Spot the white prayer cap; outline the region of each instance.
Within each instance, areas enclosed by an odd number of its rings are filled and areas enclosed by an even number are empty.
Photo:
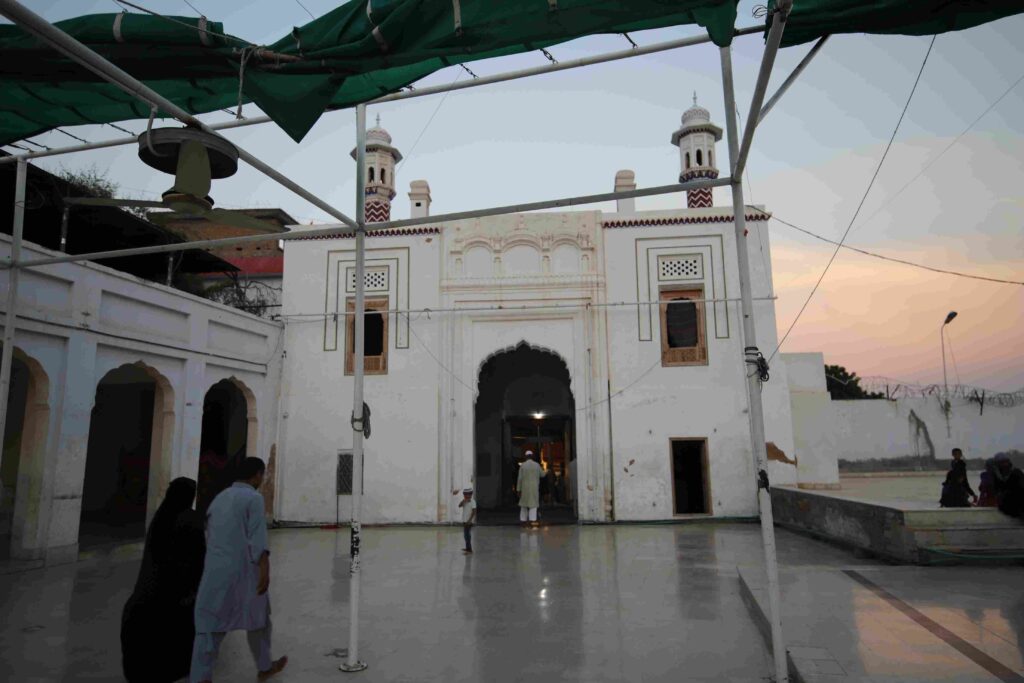
[[[534,454],[533,451],[529,450],[528,449],[525,453],[526,456],[530,456]]]
[[[470,486],[468,486],[463,489],[463,494],[472,494],[474,489]]]

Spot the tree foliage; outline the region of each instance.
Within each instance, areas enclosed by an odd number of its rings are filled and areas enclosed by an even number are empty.
[[[71,196],[82,197],[115,198],[119,189],[119,185],[108,178],[106,172],[100,170],[93,165],[88,167],[76,169],[61,168],[57,175],[71,186]],[[123,207],[124,210],[144,220],[148,220],[149,210],[143,207]]]
[[[843,366],[826,364],[825,369],[827,388],[833,400],[846,400],[886,398],[882,393],[865,391],[860,385],[860,379],[855,372],[850,372]]]

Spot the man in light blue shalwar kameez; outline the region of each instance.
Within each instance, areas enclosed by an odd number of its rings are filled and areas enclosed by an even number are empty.
[[[268,589],[270,579],[268,537],[264,514],[264,500],[258,490],[262,483],[265,467],[259,458],[245,458],[240,467],[238,476],[234,484],[217,495],[207,512],[207,549],[203,573],[196,600],[195,613],[195,635],[190,676],[191,683],[212,682],[212,672],[220,644],[228,631],[246,630],[248,642],[259,671],[257,680],[264,680],[279,672],[287,662],[287,656],[274,661],[271,657],[271,627]]]

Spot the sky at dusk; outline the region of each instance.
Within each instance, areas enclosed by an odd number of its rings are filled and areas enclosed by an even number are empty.
[[[678,152],[669,139],[695,92],[716,123],[724,125],[718,49],[705,45],[528,79],[371,107],[403,153],[393,217],[408,216],[408,182],[425,178],[432,186],[433,214],[612,190],[616,170],[634,169],[640,187],[673,183],[678,177]],[[935,267],[991,277],[1024,280],[1024,45],[1024,15],[961,32],[939,35],[896,139],[847,241],[851,246]],[[1003,391],[1024,388],[1024,287],[942,275],[842,250],[781,351],[817,351],[862,376],[885,376],[918,383],[942,382],[939,328],[950,309],[959,315],[948,327],[950,380]],[[852,218],[897,121],[926,52],[930,37],[834,36],[756,132],[746,180],[747,202],[762,205],[778,218],[837,241]],[[300,145],[270,124],[231,131],[226,136],[351,216],[354,212],[354,113],[345,111],[325,114]],[[771,248],[780,338],[786,332],[835,248],[772,220]],[[192,4],[235,35],[256,42],[273,42],[310,18],[293,0],[192,0]],[[123,196],[153,198],[168,187],[168,176],[148,172],[131,146],[36,161],[47,170],[95,166],[120,185]],[[221,207],[281,207],[302,222],[328,222],[327,216],[246,166],[235,177],[217,182],[212,193]],[[733,57],[740,113],[745,121],[764,42],[756,35],[735,39]],[[28,1],[28,6],[52,21],[88,13],[120,11],[114,1]],[[549,49],[557,59],[571,59],[630,47],[622,36],[598,36]],[[471,64],[480,76],[547,63],[540,52]],[[810,46],[781,50],[769,90],[774,91]],[[699,28],[684,27],[631,34],[641,46],[698,33]],[[169,15],[196,16],[183,0],[143,0],[140,4]],[[636,200],[638,210],[685,206],[682,194]],[[110,127],[84,126],[68,130],[92,142],[122,135]],[[420,86],[470,78],[461,68],[448,68],[421,81]],[[740,2],[738,26],[755,25],[752,2]],[[55,131],[34,139],[52,147],[75,142]],[[316,16],[339,4],[326,0],[302,0]],[[1012,86],[1010,92],[951,147],[947,146]],[[716,204],[730,203],[728,189],[715,189]],[[204,115],[208,123],[229,120],[228,113]],[[146,122],[121,124],[138,133]],[[724,139],[715,156],[726,159]]]

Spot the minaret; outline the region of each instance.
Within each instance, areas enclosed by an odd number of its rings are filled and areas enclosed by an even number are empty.
[[[369,223],[390,221],[391,200],[396,196],[395,185],[395,169],[402,156],[398,150],[391,146],[392,139],[388,132],[380,127],[380,117],[378,114],[375,126],[366,132],[366,173],[365,177],[366,211],[366,221]],[[355,159],[357,155],[355,148],[350,155]]]
[[[681,172],[679,178],[680,183],[701,178],[716,179],[720,173],[714,163],[715,155],[715,143],[722,138],[722,129],[711,123],[709,111],[697,105],[697,96],[694,92],[693,106],[682,114],[682,127],[673,133],[671,140],[672,144],[679,147]],[[687,191],[687,208],[700,208],[713,206],[712,187]]]

